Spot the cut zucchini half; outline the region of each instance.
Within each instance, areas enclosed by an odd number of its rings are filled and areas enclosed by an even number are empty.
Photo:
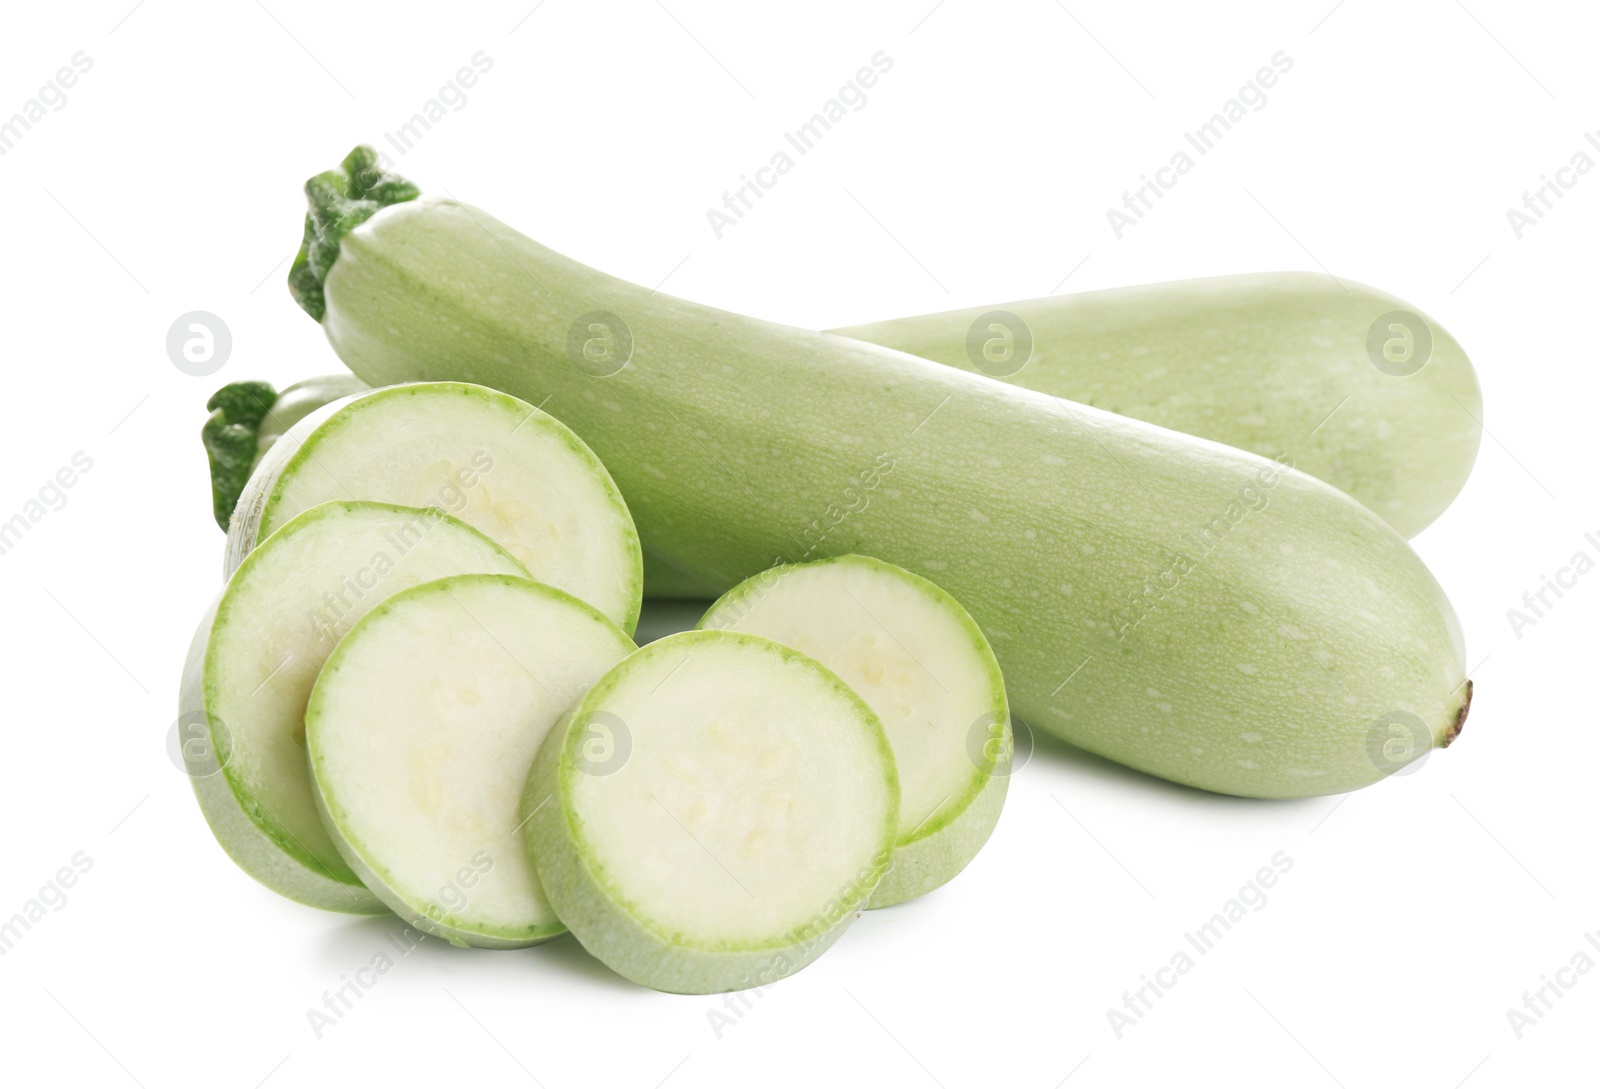
[[[894,565],[864,556],[848,555],[814,562],[775,568],[744,582],[711,605],[698,627],[737,631],[767,637],[817,659],[852,687],[879,716],[894,752],[902,792],[898,835],[891,867],[871,897],[870,907],[888,906],[920,895],[948,882],[976,856],[997,823],[1007,789],[1011,732],[1001,671],[986,639],[963,606],[935,584]]]
[[[525,576],[527,572],[506,550],[466,524],[438,512],[370,502],[336,502],[317,506],[289,521],[245,559],[199,627],[185,667],[181,711],[185,721],[202,725],[207,745],[185,750],[186,766],[203,811],[222,848],[252,877],[291,900],[331,910],[375,914],[388,910],[342,859],[315,809],[305,751],[304,714],[315,679],[338,640],[365,613],[392,593],[448,575],[475,572]]]
[[[876,715],[843,681],[814,660],[766,639],[731,632],[697,631],[671,635],[640,650],[602,677],[565,723],[549,733],[534,763],[523,798],[524,839],[551,904],[585,948],[622,976],[659,990],[699,994],[765,986],[806,966],[836,940],[870,894],[888,865],[898,825],[899,787],[891,750]]]
[[[512,948],[537,944],[566,931],[547,901],[519,840],[519,800],[532,760],[550,728],[601,676],[636,649],[628,636],[592,607],[559,590],[516,576],[474,574],[436,580],[394,595],[372,610],[340,641],[315,683],[306,716],[306,736],[318,809],[348,865],[390,908],[419,929],[464,946]]]
[[[268,449],[242,492],[230,524],[226,563],[230,573],[256,544],[303,510],[330,500],[371,500],[440,509],[462,519],[504,546],[535,578],[590,603],[630,634],[636,624],[642,595],[641,552],[633,521],[611,476],[587,446],[560,422],[527,402],[485,387],[461,382],[425,382],[385,387],[331,402],[300,420]]]

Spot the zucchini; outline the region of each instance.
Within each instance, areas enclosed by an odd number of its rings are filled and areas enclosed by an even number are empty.
[[[279,393],[268,383],[256,381],[236,382],[219,389],[206,404],[211,413],[202,430],[202,441],[209,458],[213,489],[214,517],[225,533],[250,476],[269,448],[297,422],[329,402],[366,390],[367,386],[352,374],[317,376],[294,384]]]
[[[246,558],[200,624],[185,665],[181,701],[184,722],[204,725],[204,751],[185,750],[186,766],[203,812],[222,848],[252,877],[284,896],[312,906],[355,913],[381,913],[388,910],[343,860],[316,811],[307,765],[304,715],[314,681],[338,640],[367,611],[391,593],[450,574],[477,572],[526,576],[526,570],[502,548],[469,526],[441,512],[365,502],[323,504],[295,517]]]
[[[1440,516],[1465,484],[1480,446],[1482,406],[1476,375],[1462,347],[1438,324],[1395,297],[1354,282],[1311,273],[1292,272],[1219,277],[1048,298],[897,319],[833,331],[1059,397],[1275,458],[1288,453],[1296,467],[1354,496],[1409,539]]]
[[[640,548],[633,523],[613,480],[592,453],[567,427],[530,404],[479,385],[443,382],[399,385],[342,398],[310,412],[271,446],[243,489],[229,527],[227,570],[235,568],[258,542],[301,511],[333,499],[359,499],[438,507],[477,528],[503,546],[539,580],[587,601],[630,633],[637,621],[642,587]]]
[[[545,406],[591,446],[613,474],[647,543],[672,564],[723,590],[779,562],[847,553],[869,554],[938,582],[973,613],[1004,669],[1013,710],[1034,726],[1134,768],[1213,791],[1263,797],[1323,795],[1367,785],[1458,735],[1469,699],[1460,626],[1440,586],[1393,528],[1340,490],[1269,459],[851,339],[769,324],[670,297],[597,272],[545,248],[480,210],[437,197],[372,207],[337,170],[308,182],[314,243],[296,288],[348,367],[369,384],[444,379],[484,383]],[[1371,745],[1397,712],[1424,725],[1400,761]]]
[[[340,853],[366,886],[411,925],[465,947],[512,948],[536,944],[564,932],[530,866],[520,840],[518,806],[528,768],[548,730],[607,671],[635,649],[628,637],[594,608],[552,587],[511,575],[466,574],[428,582],[393,595],[364,616],[338,644],[314,686],[304,721],[315,802]]]
[[[699,994],[765,986],[808,965],[841,935],[885,872],[896,835],[899,793],[893,757],[877,716],[845,683],[814,660],[765,639],[721,630],[671,635],[629,656],[599,680],[566,721],[547,735],[528,775],[522,805],[525,843],[550,904],[588,951],[624,977],[662,991]]]
[[[936,585],[903,569],[864,556],[845,556],[765,571],[734,588],[710,607],[698,627],[743,632],[770,638],[816,659],[848,683],[878,715],[893,750],[901,788],[900,825],[890,869],[871,897],[870,907],[885,907],[916,897],[947,883],[975,857],[997,824],[1007,789],[1012,735],[1003,681],[991,648],[966,610]]]

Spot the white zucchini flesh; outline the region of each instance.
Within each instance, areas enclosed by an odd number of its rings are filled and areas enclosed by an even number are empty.
[[[743,582],[711,606],[698,627],[743,632],[772,639],[816,659],[850,685],[879,716],[893,750],[901,789],[899,829],[891,867],[871,897],[870,907],[886,906],[919,896],[951,880],[978,853],[997,823],[1006,792],[1011,732],[1003,679],[990,646],[964,607],[933,583],[893,565],[869,557],[848,555],[816,562],[775,568]]]
[[[669,636],[632,654],[597,683],[564,726],[550,732],[534,763],[523,798],[524,838],[550,902],[584,947],[619,974],[656,989],[678,993],[711,993],[767,985],[806,966],[838,938],[887,868],[898,826],[899,788],[891,750],[876,715],[842,680],[812,659],[768,640],[732,632],[694,631]]]
[[[203,720],[215,766],[189,766],[199,803],[221,846],[247,873],[278,893],[311,906],[358,913],[381,913],[387,910],[342,859],[315,809],[307,761],[303,718],[314,681],[338,640],[367,611],[394,592],[449,575],[475,572],[527,576],[526,570],[498,544],[458,520],[437,512],[368,502],[322,504],[292,519],[245,559],[199,627],[185,667],[181,709],[186,721]]]
[[[461,575],[430,582],[392,596],[367,614],[339,643],[313,688],[306,716],[306,736],[318,808],[342,855],[370,890],[414,926],[460,945],[508,949],[535,944],[566,932],[543,893],[519,838],[519,801],[532,760],[550,728],[602,675],[636,649],[628,636],[592,607],[558,590],[527,579],[502,575]]]
[[[302,418],[269,448],[241,493],[228,534],[227,570],[232,571],[259,541],[305,509],[330,500],[374,500],[420,507],[433,505],[477,528],[502,545],[539,580],[587,601],[629,633],[636,624],[642,595],[641,553],[632,519],[613,480],[590,449],[565,426],[531,404],[485,387],[459,381],[394,385],[334,401]]]

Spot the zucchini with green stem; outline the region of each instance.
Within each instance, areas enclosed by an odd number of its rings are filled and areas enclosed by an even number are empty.
[[[298,421],[328,403],[370,388],[354,375],[336,374],[310,378],[287,387],[280,393],[269,383],[257,381],[235,382],[219,389],[206,404],[211,413],[202,430],[202,441],[208,455],[213,489],[213,514],[220,528],[228,532],[233,514],[250,476],[268,450]]]
[[[480,210],[440,197],[393,203],[343,231],[348,183],[335,173],[307,183],[313,224],[331,227],[314,241],[321,282],[294,286],[347,366],[369,384],[444,379],[485,383],[544,406],[591,445],[616,479],[645,540],[666,560],[723,590],[776,563],[850,552],[875,556],[938,582],[973,613],[1004,669],[1013,710],[1037,727],[1134,768],[1213,791],[1263,797],[1323,795],[1362,787],[1458,736],[1469,699],[1460,626],[1440,586],[1393,528],[1346,494],[1280,462],[854,340],[748,319],[629,284],[554,253]],[[1402,747],[1385,743],[1396,715],[1417,728]]]

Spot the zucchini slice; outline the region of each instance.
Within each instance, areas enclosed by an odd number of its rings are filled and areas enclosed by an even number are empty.
[[[373,500],[417,506],[436,506],[470,524],[504,546],[535,578],[587,601],[629,633],[637,622],[642,592],[641,552],[633,521],[613,480],[590,449],[565,426],[526,401],[464,381],[394,385],[334,401],[302,418],[269,448],[241,494],[229,531],[227,567],[231,572],[258,542],[303,510],[329,500]]]
[[[848,555],[817,562],[776,568],[748,580],[711,605],[699,627],[745,632],[769,638],[813,657],[846,681],[879,716],[894,753],[902,793],[899,827],[891,868],[872,896],[870,907],[886,906],[919,896],[949,881],[977,855],[999,819],[1008,781],[1011,731],[1002,675],[989,644],[964,608],[935,584],[893,565],[864,556]]]
[[[316,802],[342,856],[373,892],[414,926],[460,945],[507,949],[540,943],[566,931],[550,907],[520,844],[518,804],[528,769],[549,728],[582,697],[599,677],[635,649],[629,637],[589,605],[543,584],[510,575],[466,574],[429,582],[390,597],[365,616],[336,647],[313,689],[305,721]]]
[[[836,940],[867,899],[888,865],[898,826],[899,787],[890,747],[875,713],[844,682],[817,662],[776,642],[732,632],[696,631],[671,635],[636,652],[600,679],[565,725],[549,733],[534,763],[523,798],[524,837],[549,901],[585,948],[618,973],[643,985],[676,993],[710,993],[767,985],[806,966]]]
[[[185,723],[195,723],[207,743],[185,748],[186,766],[202,809],[221,846],[251,877],[292,900],[331,910],[373,914],[388,910],[341,858],[316,811],[306,759],[304,716],[313,682],[340,637],[367,611],[394,592],[451,574],[480,572],[527,576],[512,555],[478,531],[440,512],[369,502],[339,502],[320,505],[290,520],[245,559],[200,625],[186,661],[180,709]]]

